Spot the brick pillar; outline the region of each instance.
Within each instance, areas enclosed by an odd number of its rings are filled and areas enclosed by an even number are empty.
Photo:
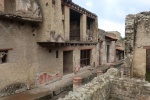
[[[87,20],[86,14],[82,14],[84,15],[81,15],[80,20],[80,40],[82,41],[86,41],[86,30],[87,32],[86,27],[87,22],[85,21],[87,21],[86,18]]]
[[[4,12],[4,0],[0,0],[0,11]]]
[[[100,70],[98,71],[97,72],[97,76],[99,76],[103,74],[103,72],[104,71]]]
[[[82,84],[81,83],[82,80],[81,77],[74,77],[73,80],[73,91],[76,91],[78,87],[79,88]]]

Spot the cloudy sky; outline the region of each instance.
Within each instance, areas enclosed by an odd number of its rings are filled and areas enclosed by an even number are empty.
[[[73,0],[73,2],[87,9],[96,14],[97,14],[99,21],[99,28],[108,31],[119,31],[124,38],[125,23],[125,19],[126,15],[131,14],[135,14],[144,11],[150,11],[150,0]]]

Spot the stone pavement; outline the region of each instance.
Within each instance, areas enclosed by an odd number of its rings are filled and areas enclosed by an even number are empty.
[[[72,88],[72,83],[73,85],[72,81],[74,76],[78,76],[82,78],[82,79],[86,79],[83,84],[85,84],[89,82],[87,81],[92,81],[88,78],[92,76],[96,76],[97,71],[100,70],[106,71],[109,67],[107,66],[100,66],[102,67],[98,67],[93,69],[92,67],[88,67],[80,71],[79,73],[75,74],[71,74],[63,76],[63,78],[59,81],[54,82],[48,85],[43,86],[38,88],[33,89],[20,93],[12,95],[5,97],[0,98],[0,100],[31,100],[38,99],[42,97],[53,98],[51,97],[56,96],[63,92],[68,90],[68,89]],[[95,77],[91,78],[93,79]]]

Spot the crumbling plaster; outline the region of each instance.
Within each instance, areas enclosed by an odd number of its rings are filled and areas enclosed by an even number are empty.
[[[22,90],[17,88],[15,89],[11,92],[3,94],[3,90],[10,91],[6,88],[11,88],[11,87],[15,88],[19,84],[23,84],[23,86],[19,85],[20,88],[23,88],[23,91],[44,85],[49,84],[55,81],[60,80],[63,75],[63,50],[68,48],[70,46],[66,47],[60,47],[56,48],[44,47],[40,46],[37,42],[64,42],[69,39],[69,30],[70,32],[69,26],[70,16],[69,12],[70,8],[69,7],[65,7],[65,20],[64,24],[63,23],[63,19],[61,7],[61,2],[60,0],[56,0],[55,3],[52,3],[52,0],[40,0],[38,1],[42,14],[42,21],[38,22],[39,23],[33,23],[29,19],[29,21],[16,20],[12,18],[10,19],[7,17],[3,20],[0,21],[0,45],[1,49],[13,48],[11,49],[13,50],[8,50],[8,58],[6,63],[0,64],[2,73],[0,73],[1,78],[0,79],[0,90],[2,90],[0,93],[1,96],[9,95],[14,93],[14,91],[21,92]],[[89,46],[87,45],[85,46],[75,46],[71,47],[73,51],[73,61],[74,59],[73,66],[74,68],[80,66],[80,50],[87,49],[91,49],[91,60],[90,64],[95,66],[96,67],[99,65],[96,58],[98,55],[97,56],[98,49],[96,45]],[[94,24],[95,28],[94,33],[96,37],[97,34],[97,20],[95,20]],[[56,51],[58,51],[58,58],[56,58]],[[84,32],[86,32],[85,30],[85,26],[84,28]],[[97,40],[98,39],[93,40],[96,42]],[[64,28],[63,24],[64,25],[66,25]],[[36,28],[34,25],[36,24]],[[86,35],[86,33],[82,34]],[[85,43],[87,42],[86,40]]]

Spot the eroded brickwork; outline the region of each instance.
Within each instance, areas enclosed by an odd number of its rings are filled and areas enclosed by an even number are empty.
[[[83,100],[81,99],[86,100],[149,100],[150,98],[150,83],[146,82],[148,81],[140,80],[125,78],[120,78],[120,72],[116,69],[112,68],[108,70],[107,73],[104,74],[93,79],[93,81],[85,85],[80,88],[79,88],[72,92],[68,92],[70,93],[64,97],[66,98],[61,98],[58,100]]]
[[[146,49],[150,49],[148,47],[150,46],[149,37],[150,37],[149,34],[150,33],[149,30],[150,23],[149,19],[150,21],[150,16],[149,12],[143,12],[133,15],[128,15],[126,18],[126,51],[127,59],[130,59],[130,63],[131,73],[133,77],[141,78],[145,79],[146,71]]]

